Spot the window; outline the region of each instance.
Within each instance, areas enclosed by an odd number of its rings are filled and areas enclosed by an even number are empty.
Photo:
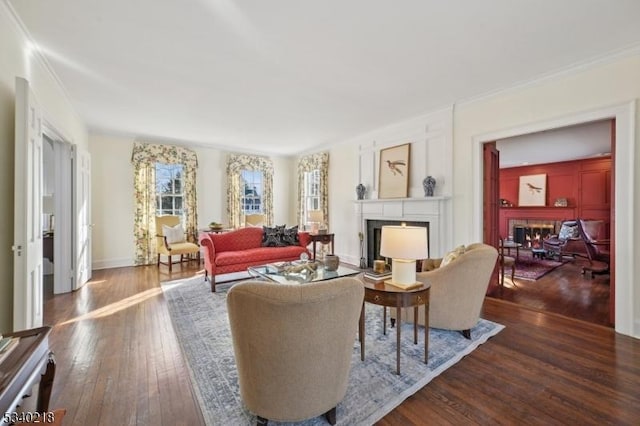
[[[262,200],[263,192],[263,175],[261,171],[247,170],[242,170],[240,174],[241,196],[241,200],[242,212],[245,214],[259,214],[263,213],[263,204]]]
[[[174,215],[183,216],[183,200],[184,196],[183,192],[184,166],[181,164],[172,164],[156,163],[156,211],[158,215]]]
[[[134,218],[135,265],[157,264],[157,241],[155,225],[155,219],[157,215],[176,214],[182,218],[181,222],[187,235],[192,236],[196,235],[198,223],[197,212],[196,178],[198,164],[195,152],[181,146],[134,142],[131,159],[133,165]]]
[[[298,163],[298,193],[297,206],[298,224],[303,225],[308,223],[309,211],[321,211],[324,223],[329,223],[328,188],[328,168],[329,154],[325,152],[307,155],[299,158]]]
[[[245,225],[245,217],[249,214],[264,214],[264,223],[269,226],[273,221],[273,163],[271,159],[265,157],[241,154],[229,154],[227,160],[227,219],[230,227],[239,227]]]
[[[317,169],[304,173],[303,198],[304,199],[303,204],[304,211],[303,212],[303,217],[307,218],[310,210],[321,210],[320,199],[320,170],[318,169]]]

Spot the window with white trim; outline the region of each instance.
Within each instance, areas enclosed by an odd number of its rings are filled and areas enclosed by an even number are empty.
[[[177,215],[182,217],[184,213],[183,201],[184,197],[183,193],[184,189],[183,181],[184,177],[184,166],[181,164],[172,164],[156,163],[156,211],[158,215]]]
[[[309,211],[314,210],[321,210],[320,199],[320,169],[316,169],[309,172],[304,172],[303,199],[303,206],[304,210],[303,215],[304,219],[308,217]]]
[[[263,174],[261,171],[251,170],[242,170],[240,174],[241,196],[241,206],[243,214],[260,214],[264,213],[263,200]]]

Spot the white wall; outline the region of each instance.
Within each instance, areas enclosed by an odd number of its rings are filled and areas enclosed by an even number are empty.
[[[274,170],[273,182],[274,186],[273,200],[274,218],[274,224],[283,225],[284,223],[288,227],[298,225],[296,213],[297,205],[297,173],[296,169],[297,165],[293,157],[271,157],[273,162]]]
[[[540,164],[589,158],[611,152],[611,120],[604,120],[572,126],[502,139],[496,141],[496,147],[500,153],[500,168],[516,167],[528,164]]]
[[[93,260],[93,269],[100,269],[133,265],[135,250],[133,238],[134,201],[133,196],[133,166],[131,162],[131,155],[135,138],[100,134],[91,134],[89,148],[93,161],[92,186],[93,238],[92,244]],[[211,221],[227,223],[226,200],[226,168],[227,152],[218,149],[186,145],[196,153],[198,159],[197,186],[199,228],[206,228]],[[292,192],[295,187],[295,179],[291,177],[292,160],[288,158],[272,157],[274,165],[274,219],[276,224],[295,224],[295,215],[291,215]],[[144,141],[156,143],[171,143],[166,141],[153,141],[145,137]]]
[[[10,253],[10,248],[13,244],[14,228],[14,128],[15,106],[15,76],[27,79],[43,110],[45,119],[71,142],[81,147],[87,147],[87,131],[84,124],[70,104],[62,88],[33,53],[30,53],[28,42],[16,24],[5,2],[0,2],[0,156],[0,192],[6,200],[10,200],[8,207],[0,211],[0,246],[5,254]],[[13,307],[13,257],[10,255],[0,256],[0,332],[7,332],[12,329]]]
[[[345,261],[358,265],[360,256],[358,233],[361,225],[356,214],[356,185],[362,182],[367,188],[366,199],[377,198],[377,185],[380,149],[407,143],[411,143],[410,155],[409,198],[424,198],[422,180],[428,175],[434,176],[437,182],[435,196],[449,196],[453,191],[452,175],[451,124],[451,109],[448,108],[381,128],[331,147],[329,163],[329,188],[330,231],[335,233],[335,252]],[[450,242],[444,241],[444,246],[449,248]],[[452,220],[448,220],[444,226],[449,226]]]
[[[92,160],[91,188],[92,188],[91,206],[93,226],[92,233],[92,269],[101,269],[109,267],[129,266],[133,264],[134,254],[133,227],[133,211],[134,207],[133,190],[133,167],[131,163],[133,139],[127,138],[90,134],[89,139],[89,150]]]

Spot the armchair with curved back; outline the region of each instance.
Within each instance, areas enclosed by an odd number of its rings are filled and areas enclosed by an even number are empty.
[[[245,216],[245,226],[262,226],[266,223],[264,223],[265,219],[265,215],[263,214],[248,214],[246,215]]]
[[[163,226],[174,228],[181,223],[179,216],[173,215],[162,215],[155,218],[157,246],[157,267],[161,264],[167,264],[171,273],[173,263],[172,256],[180,255],[180,262],[185,262],[185,255],[195,254],[199,263],[200,257],[200,245],[189,241],[183,230],[181,241],[177,241],[173,242],[165,236]],[[161,255],[167,256],[168,260],[166,263],[161,261]],[[190,260],[188,256],[186,260]]]
[[[354,343],[364,296],[364,287],[360,281],[351,277],[347,277],[301,285],[290,285],[253,281],[247,281],[235,285],[228,291],[227,304],[241,396],[244,403],[250,411],[258,416],[258,424],[266,424],[268,419],[276,421],[298,421],[311,418],[324,414],[331,424],[336,424],[336,407],[346,393]]]
[[[557,235],[552,235],[543,240],[543,248],[545,249],[547,256],[557,256],[559,261],[562,261],[564,256],[576,256],[587,257],[586,250],[582,239],[579,233],[578,224],[578,220],[567,220],[562,222],[560,229]]]
[[[498,251],[494,247],[481,243],[474,243],[465,247],[464,252],[442,267],[442,259],[427,259],[423,261],[422,272],[417,272],[417,280],[431,284],[429,308],[429,327],[436,328],[461,331],[466,338],[471,339],[470,330],[477,324],[490,280],[498,258]],[[404,308],[402,315],[409,322],[413,322],[413,309]],[[424,325],[424,312],[420,310],[418,316],[418,323]],[[390,316],[395,317],[395,313],[393,309]]]
[[[609,271],[610,259],[610,240],[598,238],[603,234],[605,224],[603,220],[588,220],[578,219],[578,228],[580,235],[583,239],[589,261],[589,264],[582,266],[582,274],[588,271],[592,273],[606,273]]]

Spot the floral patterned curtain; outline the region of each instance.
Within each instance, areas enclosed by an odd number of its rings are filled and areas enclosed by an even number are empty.
[[[227,215],[230,227],[235,228],[244,225],[243,212],[241,201],[242,197],[241,178],[241,172],[244,170],[261,171],[263,175],[263,212],[265,216],[265,225],[271,225],[273,221],[273,161],[265,157],[240,154],[229,154],[227,161],[227,180],[228,184],[227,197]]]
[[[155,263],[157,257],[155,220],[156,212],[156,196],[155,167],[156,163],[175,164],[181,164],[184,168],[183,192],[184,196],[183,202],[185,219],[185,230],[188,236],[196,236],[197,228],[197,202],[196,187],[197,155],[188,148],[176,146],[135,142],[132,154],[132,163],[134,167],[134,201],[135,205],[134,226],[135,248],[135,265],[142,265]]]
[[[304,174],[316,170],[320,170],[320,186],[319,190],[320,204],[325,222],[329,224],[328,193],[328,181],[329,155],[328,151],[321,153],[316,153],[301,157],[298,162],[298,195],[297,212],[299,225],[302,226],[306,221],[304,214]]]

